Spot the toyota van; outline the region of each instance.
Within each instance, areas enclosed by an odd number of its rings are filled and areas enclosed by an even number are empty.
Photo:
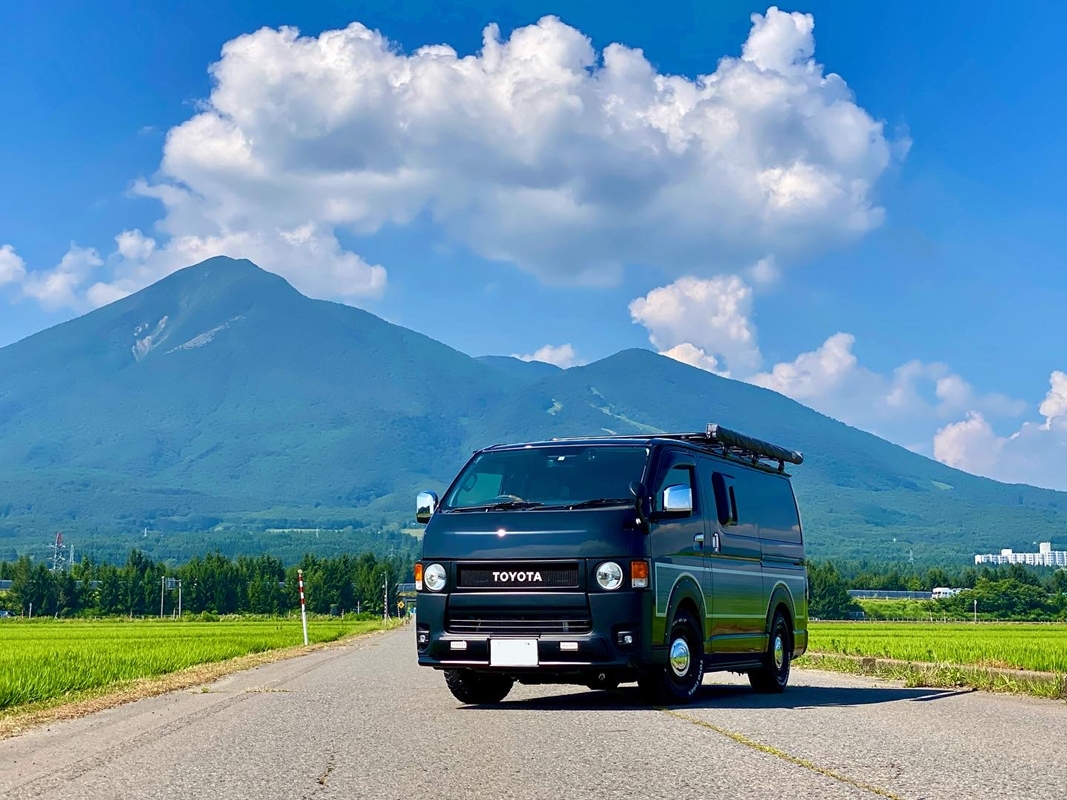
[[[502,701],[515,684],[567,683],[607,689],[633,681],[655,702],[682,703],[695,697],[706,672],[727,670],[746,674],[756,692],[782,692],[788,683],[791,660],[807,650],[808,588],[801,521],[786,464],[802,464],[800,453],[711,424],[701,433],[604,436],[497,445],[475,452],[440,498],[428,491],[418,494],[416,518],[426,526],[415,576],[419,613],[415,629],[418,664],[443,671],[448,688],[461,703],[484,704]]]

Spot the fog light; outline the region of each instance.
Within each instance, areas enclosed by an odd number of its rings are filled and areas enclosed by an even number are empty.
[[[624,631],[620,631],[617,636],[618,643],[623,646],[630,646],[634,643],[634,638],[632,633]]]
[[[560,651],[578,651],[578,642],[560,642]]]
[[[467,641],[452,641],[450,645],[451,650],[467,650]]]
[[[418,634],[417,641],[419,646],[423,647],[427,645],[429,641],[429,636],[427,632],[419,632]]]

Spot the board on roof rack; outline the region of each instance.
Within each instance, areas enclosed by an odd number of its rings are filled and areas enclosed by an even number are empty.
[[[778,471],[783,472],[785,462],[799,465],[803,463],[803,455],[798,451],[791,450],[723,427],[716,423],[709,423],[703,433],[660,433],[638,434],[619,434],[603,437],[556,437],[551,441],[578,441],[589,438],[606,439],[671,439],[689,442],[695,444],[716,446],[722,450],[723,454],[750,460],[756,465],[761,457],[778,462]]]

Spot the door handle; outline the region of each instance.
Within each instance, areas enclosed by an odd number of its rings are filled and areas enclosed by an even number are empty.
[[[720,552],[720,538],[718,532],[714,532],[712,538],[712,548],[713,552]]]
[[[699,533],[694,536],[694,543],[698,544],[703,545],[705,538],[704,533]]]

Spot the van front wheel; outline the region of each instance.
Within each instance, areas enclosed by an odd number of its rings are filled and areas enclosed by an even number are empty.
[[[692,700],[702,684],[704,675],[703,652],[703,641],[696,623],[688,612],[682,611],[676,617],[671,627],[667,665],[642,673],[638,681],[639,687],[644,695],[655,702],[671,703],[685,703]]]
[[[750,684],[757,693],[781,693],[786,687],[789,681],[792,650],[792,637],[785,616],[781,610],[777,610],[772,622],[767,653],[764,657],[764,666],[748,673]]]

